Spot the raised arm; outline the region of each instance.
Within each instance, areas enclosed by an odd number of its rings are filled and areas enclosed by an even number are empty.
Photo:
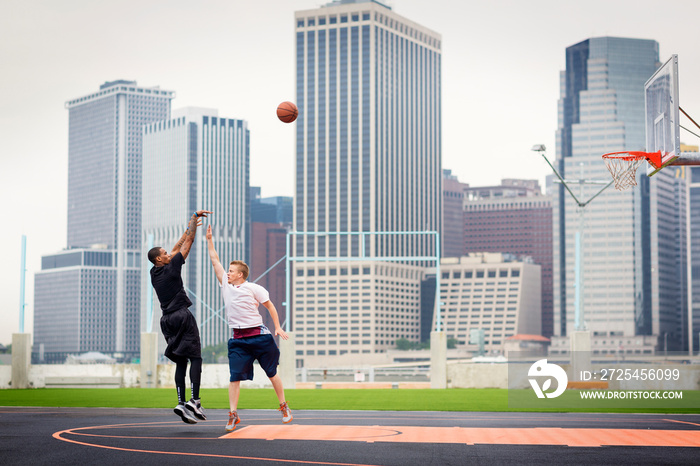
[[[187,236],[188,230],[186,230],[178,241],[173,247],[170,254],[171,256],[179,252]]]
[[[191,217],[186,231],[182,236],[173,249],[171,255],[180,252],[185,260],[188,255],[195,238],[197,227],[202,224],[201,218],[207,217],[207,214],[212,213],[209,211],[201,210],[193,213]]]
[[[273,321],[275,328],[274,334],[279,336],[285,340],[289,338],[285,331],[283,331],[280,325],[278,313],[275,306],[270,299],[262,304],[267,308]]]
[[[181,251],[181,249],[185,242],[188,236],[189,232],[189,223],[188,226],[186,230],[178,241],[174,246],[171,252],[171,256]],[[197,224],[197,226],[201,226],[201,219]]]
[[[226,274],[225,270],[220,261],[218,254],[215,249],[213,242],[212,232],[210,224],[207,229],[206,237],[209,255],[211,261],[217,278],[219,283],[223,284],[223,279]]]

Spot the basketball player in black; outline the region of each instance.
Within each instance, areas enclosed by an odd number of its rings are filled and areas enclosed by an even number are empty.
[[[192,214],[186,231],[175,245],[169,254],[163,247],[154,247],[148,253],[148,258],[154,265],[150,271],[151,281],[160,302],[163,314],[160,320],[161,329],[167,343],[164,355],[176,364],[175,382],[179,404],[173,410],[184,422],[192,424],[206,419],[199,397],[202,364],[200,334],[196,320],[189,308],[192,304],[184,288],[181,273],[182,267],[194,241],[197,228],[202,223],[202,219],[212,212],[201,210]],[[186,402],[185,376],[188,360],[190,364],[191,399]]]

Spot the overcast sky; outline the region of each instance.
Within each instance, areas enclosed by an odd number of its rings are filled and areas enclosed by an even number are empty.
[[[251,185],[261,186],[263,197],[294,194],[293,127],[276,121],[275,108],[280,101],[294,100],[294,11],[316,8],[326,2],[315,0],[97,0],[0,0],[0,193],[5,224],[0,230],[0,241],[7,257],[0,273],[0,291],[5,301],[0,308],[0,343],[9,344],[19,325],[21,235],[27,235],[25,332],[33,332],[33,283],[42,255],[58,252],[66,245],[68,112],[64,102],[96,91],[103,82],[118,79],[136,80],[140,86],[156,86],[177,92],[172,109],[188,106],[217,108],[221,117],[247,119],[251,133]],[[498,184],[502,178],[543,179],[550,172],[544,161],[529,149],[536,143],[544,143],[553,160],[560,72],[565,68],[565,48],[588,38],[606,36],[654,39],[660,43],[660,61],[679,54],[680,104],[696,121],[700,121],[700,52],[695,38],[700,20],[700,3],[696,0],[590,0],[583,2],[560,0],[495,0],[487,2],[466,2],[462,0],[390,0],[394,11],[443,35],[443,166],[472,186]],[[682,133],[682,142],[698,145],[698,139]]]

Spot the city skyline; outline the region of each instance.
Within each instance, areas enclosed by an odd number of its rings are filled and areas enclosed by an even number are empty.
[[[1,186],[6,210],[14,216],[0,237],[10,257],[0,282],[8,301],[1,314],[8,324],[0,334],[0,343],[9,344],[12,333],[18,332],[21,235],[27,235],[25,332],[32,332],[33,274],[40,269],[40,255],[52,254],[66,246],[67,200],[67,114],[64,103],[109,80],[129,79],[176,92],[173,109],[194,105],[220,108],[221,113],[251,122],[251,186],[262,186],[262,196],[293,195],[293,155],[294,125],[283,125],[274,116],[275,105],[294,96],[294,11],[315,8],[327,2],[299,0],[238,5],[233,2],[214,1],[203,7],[183,2],[121,3],[117,9],[109,3],[32,1],[12,4],[0,22],[3,37],[0,56],[9,71],[0,78],[3,137]],[[588,2],[581,6],[549,1],[522,3],[509,1],[466,8],[459,2],[435,1],[429,10],[419,0],[397,0],[387,3],[401,16],[419,18],[423,25],[443,35],[443,166],[472,186],[496,184],[503,178],[538,178],[541,182],[550,171],[530,149],[533,143],[546,143],[549,155],[554,156],[559,74],[565,67],[565,48],[587,38],[606,36],[646,38],[660,42],[660,62],[675,53],[679,55],[681,106],[697,119],[700,86],[692,87],[693,77],[700,73],[700,59],[686,35],[696,24],[700,6],[690,1],[668,2],[660,9],[657,2]],[[683,143],[697,144],[697,139],[682,132]],[[264,170],[268,166],[281,167],[274,174]],[[108,9],[110,24],[102,23]]]

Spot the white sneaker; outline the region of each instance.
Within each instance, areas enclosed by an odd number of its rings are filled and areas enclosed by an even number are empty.
[[[239,417],[237,413],[237,411],[229,411],[229,417],[228,422],[225,428],[226,432],[231,432],[235,429],[237,424],[241,422]]]
[[[201,405],[200,400],[191,399],[184,405],[197,419],[202,420],[206,420],[206,416]]]
[[[185,406],[185,404],[178,404],[174,409],[175,414],[179,415],[183,422],[190,424],[195,424],[198,422],[195,418]]]
[[[282,412],[282,422],[284,423],[288,423],[292,421],[293,417],[290,409],[288,406],[287,402],[283,402],[285,403],[280,404],[280,408],[277,409]]]

